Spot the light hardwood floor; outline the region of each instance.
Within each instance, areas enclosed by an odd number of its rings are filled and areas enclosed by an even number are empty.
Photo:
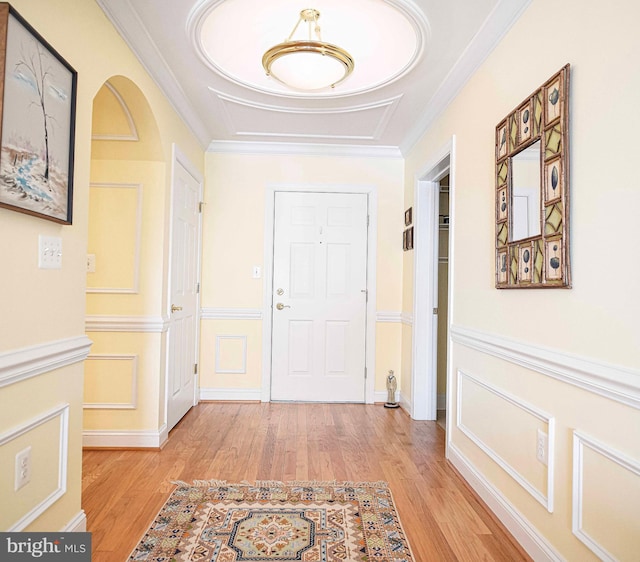
[[[93,562],[120,562],[126,559],[173,489],[172,480],[221,479],[233,482],[261,480],[388,481],[401,519],[417,562],[446,561],[506,561],[531,560],[444,458],[445,431],[434,422],[414,422],[402,410],[390,410],[378,405],[202,403],[190,411],[171,433],[168,442],[161,451],[129,450],[85,450],[83,464],[83,504],[93,542]]]

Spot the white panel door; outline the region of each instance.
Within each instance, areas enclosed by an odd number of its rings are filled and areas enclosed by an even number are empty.
[[[168,378],[168,410],[167,414],[169,431],[195,403],[196,381],[195,367],[197,360],[196,351],[198,319],[197,315],[198,301],[198,288],[199,223],[200,183],[176,160],[173,180],[172,217],[171,280],[171,313],[168,337],[169,343]]]
[[[272,312],[273,316],[271,399],[276,400],[340,402],[365,402],[365,355],[367,264],[367,194],[275,192],[274,248]]]

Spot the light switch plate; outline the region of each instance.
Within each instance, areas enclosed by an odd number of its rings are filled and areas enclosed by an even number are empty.
[[[88,254],[87,257],[87,272],[90,273],[95,273],[96,271],[96,255],[94,254]]]
[[[62,239],[59,237],[39,235],[38,267],[42,269],[61,269],[62,265]]]

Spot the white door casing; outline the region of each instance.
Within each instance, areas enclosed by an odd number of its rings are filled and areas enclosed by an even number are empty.
[[[450,209],[448,277],[449,287],[454,287],[454,246],[451,242],[455,225],[455,135],[415,177],[414,221],[414,286],[412,340],[412,361],[410,415],[414,420],[436,420],[437,409],[437,325],[438,277],[438,180],[448,173],[450,177],[449,190]],[[448,300],[447,384],[447,389],[453,388],[452,382],[451,345],[450,337],[454,311],[453,291],[449,289]],[[452,413],[451,392],[447,392],[447,411]],[[447,415],[447,448],[449,443],[451,418]]]
[[[170,284],[169,307],[167,394],[167,430],[173,428],[176,424],[196,402],[197,378],[196,370],[199,327],[199,294],[198,289],[201,222],[200,209],[202,182],[195,171],[190,171],[191,167],[185,157],[174,147],[172,187]]]
[[[365,402],[365,391],[367,290],[367,195],[348,193],[302,193],[276,192],[275,199],[272,305],[272,361],[271,400],[343,402]]]

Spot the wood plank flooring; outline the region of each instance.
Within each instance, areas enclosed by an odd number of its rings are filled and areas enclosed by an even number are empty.
[[[531,560],[444,458],[445,432],[434,422],[414,422],[401,410],[388,410],[379,405],[202,403],[190,411],[171,433],[168,442],[161,451],[129,450],[85,450],[83,460],[83,502],[93,543],[93,562],[121,562],[127,558],[173,489],[172,480],[220,479],[232,482],[263,480],[333,480],[388,481],[393,494],[399,514],[417,562],[446,561],[515,561]]]

